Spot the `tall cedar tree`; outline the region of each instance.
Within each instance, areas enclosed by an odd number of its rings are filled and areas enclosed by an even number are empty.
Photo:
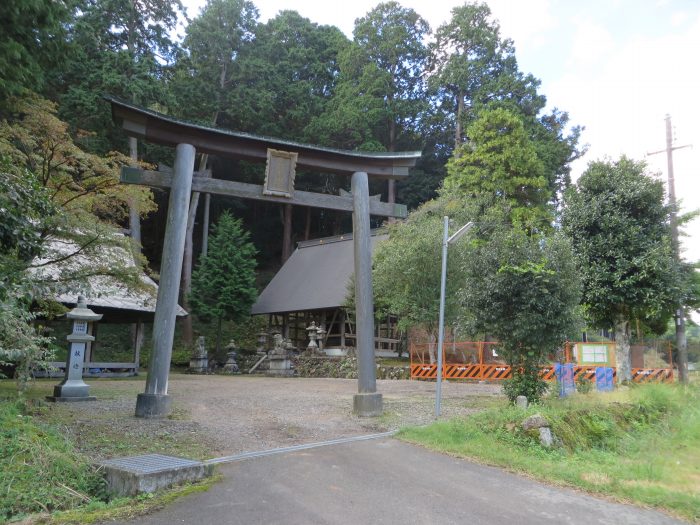
[[[459,147],[447,164],[448,176],[445,181],[445,186],[490,207],[496,204],[509,209],[510,221],[532,231],[543,231],[552,220],[552,210],[548,205],[551,195],[544,176],[544,167],[538,156],[535,145],[527,136],[522,120],[515,114],[502,108],[485,110],[467,129],[471,140]]]
[[[633,320],[639,320],[657,332],[663,332],[675,308],[675,298],[681,296],[682,281],[674,259],[670,236],[669,207],[664,204],[664,185],[649,174],[645,163],[623,157],[616,161],[596,161],[591,163],[575,185],[565,195],[562,223],[563,229],[573,242],[579,271],[583,280],[583,303],[591,324],[601,328],[615,327],[617,377],[619,382],[631,380],[630,345],[630,325]]]
[[[255,285],[256,251],[249,239],[249,233],[243,229],[241,221],[224,212],[219,218],[218,222],[213,228],[207,255],[201,259],[193,274],[192,289],[190,304],[195,314],[205,322],[217,321],[217,334],[216,349],[218,354],[221,347],[221,325],[223,320],[240,321],[249,316],[251,307],[257,296],[257,291]]]

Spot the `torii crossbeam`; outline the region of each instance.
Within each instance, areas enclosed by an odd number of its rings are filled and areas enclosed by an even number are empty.
[[[137,395],[136,417],[163,417],[169,414],[171,401],[167,393],[169,371],[175,327],[175,319],[191,190],[232,195],[286,203],[353,211],[353,227],[358,375],[358,392],[353,399],[354,411],[361,416],[379,415],[382,411],[382,395],[376,392],[376,375],[374,353],[374,326],[371,269],[370,214],[397,217],[405,216],[405,207],[369,199],[368,176],[385,179],[400,179],[406,177],[422,152],[368,153],[333,149],[207,127],[183,121],[106,96],[111,105],[113,120],[122,122],[122,127],[129,135],[151,142],[176,147],[176,156],[172,174],[126,169],[122,174],[122,181],[170,188],[170,194],[153,331],[153,349],[144,393]],[[194,176],[194,163],[197,150],[203,153],[267,163],[265,185],[261,187]],[[336,196],[294,191],[293,183],[296,166],[311,171],[351,176],[351,195]]]

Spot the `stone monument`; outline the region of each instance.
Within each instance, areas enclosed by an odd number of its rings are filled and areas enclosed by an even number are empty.
[[[195,345],[193,353],[190,360],[189,369],[190,373],[208,373],[208,356],[205,343],[205,336],[199,336]]]
[[[275,332],[273,336],[273,347],[268,354],[269,368],[269,374],[273,375],[290,376],[294,374],[291,366],[290,349],[289,344],[279,332]]]

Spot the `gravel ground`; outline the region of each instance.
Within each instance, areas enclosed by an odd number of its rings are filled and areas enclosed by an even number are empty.
[[[378,391],[383,394],[385,414],[378,418],[360,418],[352,414],[352,396],[357,390],[357,380],[328,379],[274,378],[251,376],[201,376],[172,374],[168,391],[173,396],[174,417],[162,420],[144,420],[133,417],[136,393],[143,390],[143,380],[113,381],[103,380],[92,383],[91,392],[99,398],[97,402],[68,405],[55,408],[66,411],[66,429],[80,445],[80,436],[92,429],[108,426],[114,431],[142,440],[151,437],[155,440],[164,438],[197,443],[207,457],[218,457],[242,452],[262,450],[397,429],[403,426],[427,424],[433,420],[435,384],[421,381],[378,380]],[[468,383],[443,383],[442,416],[448,418],[472,414],[501,393],[500,385]],[[95,449],[91,447],[91,455],[101,455]]]

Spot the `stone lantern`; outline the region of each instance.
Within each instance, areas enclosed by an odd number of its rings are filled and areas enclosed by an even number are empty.
[[[314,354],[318,353],[319,348],[317,343],[318,337],[318,328],[313,320],[310,325],[305,329],[308,333],[309,342],[307,346],[307,352],[310,354]]]
[[[324,352],[324,342],[327,332],[324,328],[323,324],[318,327],[317,332],[317,342],[319,350],[323,355]]]
[[[88,343],[94,341],[94,337],[90,335],[89,325],[102,318],[102,314],[96,314],[87,307],[85,298],[79,295],[77,306],[66,314],[67,319],[73,319],[73,332],[67,336],[70,346],[66,363],[65,378],[60,384],[54,387],[54,395],[47,397],[48,400],[58,402],[91,401],[97,399],[89,394],[89,387],[82,379],[86,348]]]
[[[230,340],[229,344],[225,347],[227,358],[227,360],[223,368],[223,372],[230,374],[235,374],[240,372],[236,359],[237,358],[236,345],[234,340]]]

